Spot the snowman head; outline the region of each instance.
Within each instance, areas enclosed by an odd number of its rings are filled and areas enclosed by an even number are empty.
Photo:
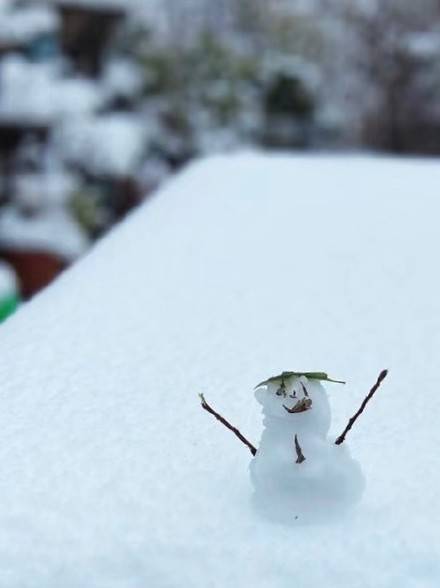
[[[291,425],[293,429],[306,428],[318,431],[326,435],[330,426],[330,409],[326,392],[318,380],[309,379],[303,375],[294,375],[286,377],[281,376],[264,383],[256,389],[255,394],[256,399],[263,407],[263,414],[270,419],[276,419],[279,425],[286,424]]]

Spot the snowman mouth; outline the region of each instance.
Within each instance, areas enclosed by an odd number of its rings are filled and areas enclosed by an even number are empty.
[[[284,409],[290,414],[301,413],[311,409],[312,405],[312,400],[309,398],[305,397],[300,400],[298,400],[292,408],[288,408],[287,406],[283,404]]]
[[[287,406],[283,405],[286,411],[291,414],[304,412],[312,408],[312,401],[304,384],[301,381],[301,386],[303,390],[304,397],[298,400],[297,401],[292,408],[288,408]],[[292,395],[290,395],[291,398],[296,399],[296,391],[294,390]]]

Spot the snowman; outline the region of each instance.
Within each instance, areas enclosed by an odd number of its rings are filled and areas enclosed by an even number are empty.
[[[256,508],[265,516],[275,521],[291,524],[320,522],[339,517],[360,499],[365,484],[359,464],[350,455],[346,444],[336,445],[328,436],[331,420],[329,401],[322,381],[336,382],[323,373],[282,372],[284,373],[259,384],[255,392],[256,399],[263,406],[264,428],[258,449],[250,465],[251,478],[254,489],[253,499]]]

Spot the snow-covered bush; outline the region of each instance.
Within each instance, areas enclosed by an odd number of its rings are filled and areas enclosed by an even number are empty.
[[[163,154],[170,162],[177,164],[196,154],[226,150],[236,146],[251,145],[285,147],[304,147],[311,144],[316,133],[318,102],[319,70],[310,59],[290,51],[275,50],[256,52],[252,45],[238,43],[236,37],[222,38],[219,34],[203,31],[189,46],[176,48],[152,44],[142,49],[145,85],[145,111],[147,118],[155,117],[159,122],[156,151]]]

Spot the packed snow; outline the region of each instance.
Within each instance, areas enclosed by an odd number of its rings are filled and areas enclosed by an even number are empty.
[[[249,586],[284,588],[325,586],[343,588],[437,588],[440,582],[438,535],[440,415],[438,352],[440,345],[440,301],[437,268],[440,166],[437,161],[397,160],[368,157],[311,157],[246,154],[216,158],[192,165],[107,236],[87,256],[0,327],[0,497],[0,586],[7,588],[42,585],[46,588],[157,588]],[[332,417],[329,439],[339,435],[382,369],[390,368],[390,375],[346,440],[352,458],[362,469],[366,489],[344,516],[297,525],[271,522],[255,507],[249,466],[253,459],[246,447],[200,407],[199,392],[256,446],[264,429],[253,389],[259,381],[285,370],[323,370],[348,382],[345,386],[325,383]],[[317,438],[328,428],[327,408]],[[316,490],[326,499],[327,484]]]
[[[264,429],[255,459],[251,463],[251,474],[255,490],[254,499],[256,507],[264,516],[284,524],[316,522],[338,517],[359,500],[363,489],[363,479],[359,465],[349,455],[347,445],[335,445],[334,440],[327,439],[331,420],[330,407],[326,391],[320,382],[299,376],[257,387],[255,397],[263,407]]]

